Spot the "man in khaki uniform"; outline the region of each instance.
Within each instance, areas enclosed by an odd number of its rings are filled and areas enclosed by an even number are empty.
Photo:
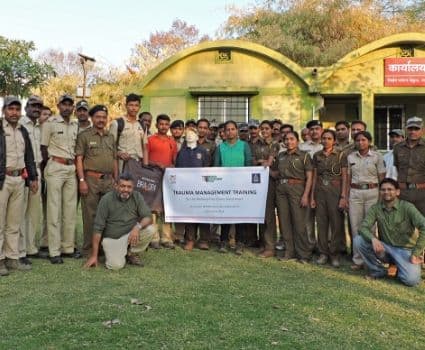
[[[135,159],[142,162],[146,165],[148,164],[147,141],[147,136],[143,128],[142,124],[138,118],[138,112],[140,108],[140,96],[132,93],[126,97],[126,109],[127,113],[124,117],[118,118],[111,123],[110,130],[116,141],[117,147],[117,155],[119,159],[119,172],[123,171],[124,162],[130,159]]]
[[[98,204],[102,196],[113,189],[114,182],[118,177],[118,163],[116,157],[116,152],[114,136],[105,129],[107,124],[108,116],[108,111],[106,107],[102,105],[95,105],[89,112],[92,119],[93,127],[82,132],[77,136],[76,153],[76,164],[79,183],[79,191],[82,198],[82,208],[84,237],[83,246],[83,253],[88,254],[91,248],[93,228],[93,224]]]
[[[19,122],[28,132],[31,142],[33,150],[35,163],[37,168],[38,181],[38,190],[34,193],[30,191],[28,187],[25,187],[25,217],[22,223],[20,233],[20,260],[28,262],[27,257],[42,258],[47,258],[46,252],[40,252],[36,243],[36,233],[40,225],[42,217],[41,196],[41,176],[40,167],[42,160],[40,147],[41,135],[41,127],[39,123],[39,118],[43,104],[43,100],[38,96],[33,95],[29,97],[25,109],[26,115],[21,118]],[[42,237],[41,241],[47,240],[47,237]]]
[[[21,125],[18,122],[21,116],[21,103],[19,99],[13,96],[7,96],[4,100],[3,112],[5,120],[1,120],[0,131],[0,276],[8,275],[8,269],[30,270],[32,265],[19,261],[19,232],[22,219],[20,214],[24,211],[24,207],[25,199],[24,194],[25,180],[28,180],[32,193],[38,192],[38,186],[37,175],[31,143],[27,130]]]
[[[92,125],[89,118],[89,106],[86,100],[80,100],[76,105],[75,110],[75,114],[77,118],[78,122],[78,134],[86,130],[91,128]]]
[[[60,115],[51,117],[48,121],[43,124],[42,130],[41,147],[43,159],[43,165],[47,163],[44,169],[44,175],[47,187],[47,220],[48,240],[50,260],[52,264],[63,264],[62,256],[78,258],[82,257],[75,248],[75,235],[77,192],[77,183],[75,173],[75,147],[78,130],[78,122],[70,119],[74,109],[74,100],[72,96],[65,94],[59,98],[58,108]]]

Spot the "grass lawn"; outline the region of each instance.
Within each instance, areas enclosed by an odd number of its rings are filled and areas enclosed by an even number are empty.
[[[145,268],[128,267],[118,272],[105,271],[104,267],[85,271],[81,267],[83,260],[66,259],[64,265],[52,265],[46,260],[34,260],[32,272],[17,272],[0,279],[1,324],[0,349],[301,349],[341,349],[345,348],[368,349],[424,349],[425,321],[425,286],[409,288],[391,280],[369,282],[357,273],[349,271],[348,265],[338,270],[293,262],[284,264],[274,259],[260,260],[250,251],[239,258],[232,254],[222,255],[214,251],[204,252],[196,250],[190,253],[177,249],[173,251],[148,251],[145,256]],[[102,322],[118,318],[120,323],[108,328]],[[133,297],[139,299],[144,305],[130,304]]]

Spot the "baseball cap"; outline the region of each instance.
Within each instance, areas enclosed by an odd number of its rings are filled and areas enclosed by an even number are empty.
[[[3,103],[4,106],[9,106],[13,104],[19,104],[21,106],[22,104],[19,98],[15,96],[10,96],[12,95],[5,97]]]
[[[28,98],[27,103],[27,105],[38,104],[39,104],[43,106],[44,105],[43,101],[41,97],[36,95],[32,95]]]
[[[248,130],[248,124],[246,123],[241,123],[238,125],[238,129],[241,130]]]
[[[404,137],[404,134],[402,130],[400,129],[392,129],[388,134],[389,136],[394,135],[400,136]]]
[[[59,101],[59,103],[61,103],[67,100],[72,101],[70,102],[74,103],[74,99],[71,95],[67,94],[63,94],[65,95],[60,96]]]
[[[406,124],[406,128],[422,128],[423,124],[423,119],[415,116],[408,119]]]
[[[77,102],[76,106],[76,110],[80,109],[81,108],[82,108],[88,111],[89,110],[89,106],[86,100],[79,100],[81,101]]]

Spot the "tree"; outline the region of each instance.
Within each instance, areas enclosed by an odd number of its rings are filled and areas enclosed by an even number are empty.
[[[48,78],[53,72],[51,67],[47,64],[37,62],[30,57],[30,52],[35,50],[35,46],[33,42],[29,42],[21,40],[10,40],[0,35],[0,96],[13,95],[23,97],[28,95],[31,89],[38,86]]]
[[[203,41],[209,40],[209,36],[200,36],[199,29],[192,25],[189,25],[184,21],[177,19],[172,22],[171,28],[167,31],[158,31],[154,33],[151,33],[149,39],[137,44],[133,50],[130,60],[131,69],[136,69],[141,75],[145,75],[150,69],[159,64],[159,63],[187,47],[191,46]]]
[[[396,33],[411,31],[425,31],[425,23],[419,19],[420,7],[411,8],[401,1],[393,0],[296,0],[278,1],[268,0],[250,9],[244,10],[233,8],[230,16],[222,28],[222,35],[227,38],[237,38],[256,42],[280,52],[303,66],[326,66],[332,64],[349,52],[377,39]]]

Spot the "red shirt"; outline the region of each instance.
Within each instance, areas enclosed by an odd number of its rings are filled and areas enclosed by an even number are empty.
[[[153,163],[159,164],[165,167],[169,167],[174,165],[174,161],[177,154],[177,145],[173,138],[169,136],[165,136],[154,134],[148,138],[148,156],[149,160]]]

